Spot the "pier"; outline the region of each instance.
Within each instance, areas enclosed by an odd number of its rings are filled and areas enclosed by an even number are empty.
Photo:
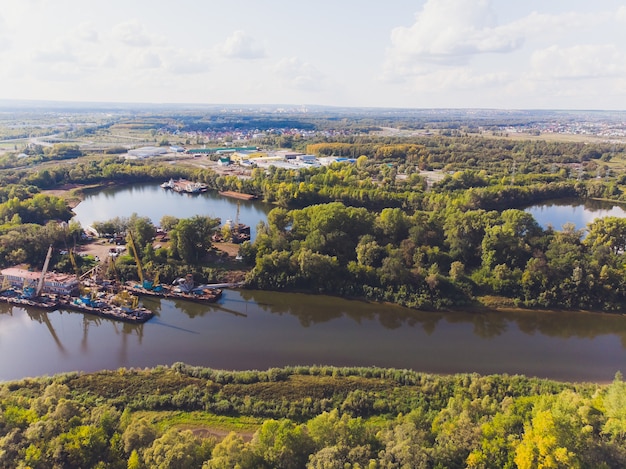
[[[242,200],[253,200],[257,198],[258,197],[252,194],[247,194],[234,191],[219,191],[218,193],[223,196],[234,198]]]

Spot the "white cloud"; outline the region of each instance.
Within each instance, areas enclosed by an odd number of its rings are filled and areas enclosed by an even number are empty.
[[[146,51],[142,51],[139,55],[137,62],[137,66],[141,68],[145,68],[152,69],[160,68],[162,65],[162,61],[160,57],[157,53],[147,50]]]
[[[103,56],[102,56],[98,62],[98,67],[100,67],[104,69],[108,69],[115,68],[118,64],[118,60],[111,53],[107,53]]]
[[[55,63],[66,62],[76,62],[78,59],[67,43],[60,42],[60,43],[50,45],[46,48],[35,51],[33,55],[33,59],[39,62]]]
[[[626,18],[626,6],[612,12],[600,9],[585,13],[578,10],[561,12],[557,14],[532,11],[525,16],[499,24],[492,8],[492,0],[427,0],[410,27],[395,27],[391,33],[391,43],[383,67],[383,80],[388,86],[392,83],[405,83],[414,96],[426,97],[436,93],[442,100],[454,95],[469,103],[469,90],[477,102],[491,100],[492,105],[500,105],[498,99],[516,99],[523,95],[541,97],[542,103],[557,95],[582,100],[582,93],[591,97],[599,95],[594,86],[617,86],[599,79],[606,78],[614,81],[626,73],[626,53],[619,41],[610,42],[615,33],[616,18]],[[600,44],[580,44],[580,40],[596,40]]]
[[[0,18],[0,52],[2,52],[7,49],[10,45],[10,42],[8,38],[7,27],[6,23],[3,17],[1,15]]]
[[[169,71],[174,74],[194,74],[203,73],[209,71],[211,67],[211,59],[208,53],[201,51],[168,50],[164,55],[165,56],[164,61],[168,70]]]
[[[561,40],[565,37],[573,35],[578,37],[588,32],[593,35],[596,29],[611,19],[612,14],[607,12],[598,12],[586,14],[575,12],[564,12],[558,15],[533,12],[526,16],[504,26],[511,34],[523,37],[525,41],[536,41],[544,43],[557,40]]]
[[[256,59],[264,57],[266,55],[263,47],[257,44],[253,37],[241,30],[237,30],[232,33],[224,42],[216,47],[218,54],[226,58],[251,59]]]
[[[467,57],[477,54],[486,53],[507,52],[519,48],[522,42],[522,35],[505,27],[497,26],[496,19],[489,0],[428,0],[416,17],[415,23],[409,27],[398,27],[392,30],[391,35],[392,46],[388,53],[391,61],[397,64],[415,61],[450,64],[466,63]]]
[[[450,89],[461,90],[503,85],[509,82],[512,78],[506,73],[487,73],[475,74],[470,67],[453,67],[455,68],[441,69],[414,78],[413,84],[417,90],[439,90],[441,91]]]
[[[626,72],[626,56],[613,45],[578,45],[566,48],[555,46],[533,52],[531,59],[531,74],[534,79],[579,79],[618,76]]]
[[[113,29],[113,34],[119,41],[128,46],[135,47],[143,47],[152,45],[153,41],[146,31],[144,26],[136,20],[133,20],[128,22],[117,24]]]
[[[626,22],[626,6],[622,6],[618,8],[616,15],[617,20],[622,22]]]
[[[99,42],[99,34],[95,27],[92,23],[81,23],[74,31],[76,37],[80,40],[91,43],[95,43]]]
[[[278,76],[281,83],[286,87],[303,91],[320,91],[325,88],[327,80],[324,74],[311,64],[295,57],[281,59],[274,67],[274,73]]]

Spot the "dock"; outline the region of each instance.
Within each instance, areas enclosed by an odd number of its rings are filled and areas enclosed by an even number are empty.
[[[200,303],[214,303],[221,297],[222,293],[221,289],[217,288],[206,288],[206,290],[212,290],[201,293],[178,292],[168,287],[163,288],[158,290],[145,288],[141,285],[131,282],[130,281],[127,285],[130,291],[137,296],[151,297],[169,299],[185,300]]]
[[[52,311],[60,308],[64,308],[88,314],[96,315],[101,317],[119,321],[134,323],[144,323],[154,316],[153,312],[143,307],[137,307],[133,308],[114,305],[110,302],[103,300],[87,303],[78,297],[65,295],[43,295],[33,298],[27,298],[23,296],[23,293],[16,290],[6,290],[0,293],[0,301],[19,306],[32,307]]]
[[[247,194],[234,191],[219,191],[218,193],[223,196],[234,198],[242,200],[253,200],[257,198],[257,196],[252,194]]]
[[[203,183],[188,181],[190,180],[181,179],[175,180],[171,179],[160,186],[165,189],[170,189],[176,192],[181,193],[196,194],[205,192],[208,190],[208,186]]]

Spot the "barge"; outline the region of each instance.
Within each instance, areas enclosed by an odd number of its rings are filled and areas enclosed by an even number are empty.
[[[140,296],[160,298],[171,299],[177,299],[201,303],[215,303],[222,295],[222,289],[198,289],[187,291],[178,290],[178,289],[167,286],[159,285],[155,287],[148,287],[134,283],[130,283],[129,286],[133,294]]]
[[[61,300],[61,305],[69,309],[83,313],[96,315],[101,317],[125,322],[136,323],[144,323],[153,317],[154,313],[146,308],[142,307],[131,307],[115,305],[108,301],[100,300],[91,301],[80,297],[68,297]]]
[[[253,200],[257,198],[257,196],[252,194],[247,194],[234,191],[219,191],[218,193],[223,196],[234,198],[242,200]]]
[[[42,295],[36,298],[24,296],[24,293],[14,289],[11,289],[0,292],[0,301],[19,306],[23,306],[34,307],[50,311],[58,308],[59,302],[56,296]]]
[[[183,179],[176,180],[171,179],[170,180],[161,184],[161,188],[169,190],[170,189],[176,192],[183,193],[194,194],[203,193],[208,191],[208,187],[206,184],[198,182],[194,182]]]

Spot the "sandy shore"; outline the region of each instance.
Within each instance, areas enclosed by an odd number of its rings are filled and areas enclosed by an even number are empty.
[[[46,190],[42,190],[42,193],[59,197],[65,200],[68,206],[72,209],[74,208],[83,200],[84,196],[83,192],[87,189],[94,189],[98,187],[103,187],[100,185],[89,185],[67,184],[54,189]]]

